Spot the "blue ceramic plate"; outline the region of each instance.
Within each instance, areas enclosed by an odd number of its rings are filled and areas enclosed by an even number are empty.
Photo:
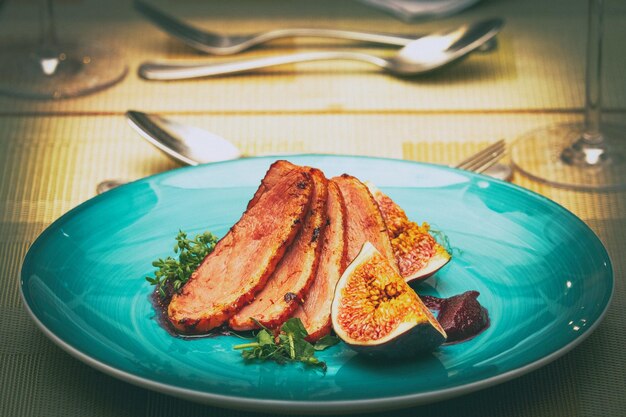
[[[152,260],[170,255],[179,228],[192,235],[207,229],[221,237],[237,221],[273,158],[253,158],[175,170],[125,185],[86,202],[57,220],[33,244],[23,264],[21,292],[26,305],[45,334],[75,357],[104,372],[146,388],[213,405],[261,411],[318,412],[369,411],[420,404],[453,397],[511,379],[548,363],[573,348],[595,329],[605,314],[613,291],[612,269],[606,250],[596,236],[582,221],[552,201],[512,185],[474,174],[438,166],[396,160],[340,156],[305,155],[289,157],[292,162],[321,168],[329,177],[346,172],[376,184],[404,208],[411,219],[429,222],[433,228],[445,233],[453,250],[453,259],[447,266],[416,288],[422,293],[446,297],[469,290],[479,290],[481,303],[490,311],[491,327],[470,341],[443,347],[414,360],[382,364],[366,360],[340,344],[317,354],[328,364],[327,374],[295,364],[245,364],[233,346],[242,340],[232,336],[185,340],[172,336],[158,324],[149,298],[152,288],[144,278],[153,273]]]

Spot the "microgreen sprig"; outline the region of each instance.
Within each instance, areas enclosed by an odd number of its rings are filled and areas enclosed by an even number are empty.
[[[279,332],[275,334],[269,329],[253,319],[261,329],[256,335],[253,342],[236,345],[233,348],[237,350],[242,350],[242,357],[247,361],[252,361],[257,360],[261,361],[272,360],[280,364],[291,362],[301,362],[309,366],[317,367],[326,373],[327,364],[315,357],[315,351],[323,350],[339,342],[339,338],[332,336],[325,336],[313,345],[304,339],[309,335],[299,318],[289,318],[281,327]]]
[[[192,239],[189,239],[186,232],[179,231],[174,248],[174,253],[178,255],[178,260],[172,257],[168,257],[164,259],[160,258],[152,263],[156,270],[153,277],[145,277],[150,284],[155,285],[161,298],[165,298],[180,290],[180,289],[188,280],[191,275],[207,255],[212,252],[218,240],[216,236],[207,231],[196,236]]]

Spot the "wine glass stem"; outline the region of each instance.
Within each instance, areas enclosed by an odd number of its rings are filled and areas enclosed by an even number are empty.
[[[57,40],[54,16],[54,9],[53,0],[40,0],[40,42],[42,49],[54,49],[57,44]]]
[[[602,142],[601,127],[601,107],[602,97],[601,80],[603,21],[603,0],[589,0],[587,47],[586,80],[585,117],[583,139],[589,144],[598,144]]]

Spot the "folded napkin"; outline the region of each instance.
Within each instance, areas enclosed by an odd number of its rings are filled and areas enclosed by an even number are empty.
[[[457,13],[471,6],[480,0],[358,0],[367,5],[382,9],[405,21],[410,21],[416,19],[441,17]]]

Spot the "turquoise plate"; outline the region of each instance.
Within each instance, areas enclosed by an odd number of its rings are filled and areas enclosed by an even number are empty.
[[[582,221],[556,203],[518,187],[482,176],[444,167],[396,160],[345,156],[302,155],[288,157],[292,162],[321,168],[329,177],[346,172],[374,183],[391,196],[416,221],[426,221],[446,235],[453,250],[453,260],[437,274],[415,288],[422,293],[446,297],[469,290],[479,290],[479,300],[489,310],[491,326],[471,341],[446,346],[413,360],[383,363],[366,360],[341,343],[318,354],[329,365],[326,374],[294,364],[245,364],[233,346],[242,340],[232,336],[185,340],[172,336],[158,324],[149,298],[152,288],[143,277],[153,274],[152,259],[171,255],[174,239],[180,228],[192,234],[209,230],[221,237],[238,219],[274,157],[252,158],[174,170],[129,184],[89,200],[54,222],[33,244],[23,264],[21,290],[26,307],[45,334],[72,355],[103,372],[144,387],[183,398],[219,406],[259,411],[310,412],[322,413],[370,411],[414,405],[450,398],[508,380],[548,363],[576,346],[598,326],[606,311],[614,288],[611,262],[601,242]]]

